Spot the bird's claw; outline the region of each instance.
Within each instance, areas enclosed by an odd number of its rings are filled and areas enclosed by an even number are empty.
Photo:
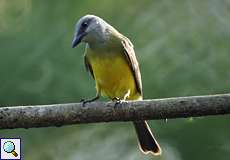
[[[81,99],[80,102],[81,104],[82,102],[82,106],[85,107],[85,104],[91,102],[91,100],[89,100]]]
[[[83,107],[85,107],[85,105],[88,101],[84,99],[81,99],[80,102],[81,102]]]
[[[91,99],[85,100],[86,99],[81,99],[80,103],[81,101],[84,108],[85,106],[85,104],[88,103],[95,101],[99,99],[99,96],[97,96]]]
[[[115,103],[114,108],[118,108],[119,106],[120,105],[125,101],[120,99],[121,98],[116,97],[112,99]]]

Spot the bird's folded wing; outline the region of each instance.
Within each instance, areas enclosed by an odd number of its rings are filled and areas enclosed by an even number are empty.
[[[122,37],[122,38],[121,42],[124,49],[124,50],[126,57],[127,60],[129,65],[130,66],[135,80],[137,90],[142,96],[142,84],[140,71],[137,59],[136,58],[135,52],[134,51],[133,46],[129,39],[126,37]]]

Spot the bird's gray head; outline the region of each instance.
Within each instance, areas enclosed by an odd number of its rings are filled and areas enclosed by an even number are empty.
[[[109,32],[114,28],[111,26],[102,19],[99,17],[92,15],[87,15],[80,18],[80,19],[76,24],[74,36],[72,43],[72,46],[73,48],[77,46],[80,42],[93,43],[98,42],[96,43],[104,42],[108,37]]]

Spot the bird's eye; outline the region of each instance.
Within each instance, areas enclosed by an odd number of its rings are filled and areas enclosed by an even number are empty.
[[[88,23],[87,22],[83,22],[82,25],[83,29],[84,28],[88,27]]]

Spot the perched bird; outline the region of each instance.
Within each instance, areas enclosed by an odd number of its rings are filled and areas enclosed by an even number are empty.
[[[72,43],[73,48],[77,46],[81,42],[85,42],[86,46],[84,56],[84,60],[86,69],[90,72],[96,83],[96,87],[97,93],[95,98],[86,101],[83,103],[91,102],[98,99],[101,95],[117,101],[132,100],[141,100],[143,95],[142,91],[142,87],[141,76],[137,59],[136,58],[133,46],[129,39],[120,33],[114,28],[105,21],[99,17],[92,15],[86,15],[81,18],[76,24],[74,36]],[[146,121],[134,121],[133,123],[135,127],[138,139],[139,139],[139,146],[142,152],[146,154],[151,153],[154,155],[161,155],[161,149],[159,145],[155,139]]]

